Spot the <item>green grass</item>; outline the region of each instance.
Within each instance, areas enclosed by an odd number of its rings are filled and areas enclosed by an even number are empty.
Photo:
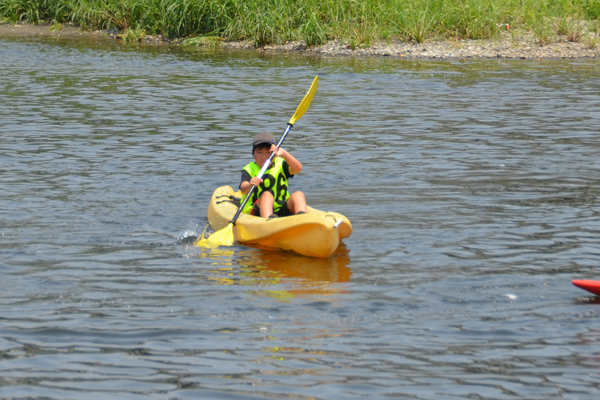
[[[225,40],[252,40],[256,45],[277,44],[303,39],[309,46],[321,44],[334,39],[346,41],[351,47],[368,47],[373,41],[395,39],[421,43],[426,40],[446,38],[461,39],[486,39],[496,37],[500,31],[499,24],[505,24],[534,33],[543,42],[550,41],[554,35],[563,35],[578,40],[583,34],[580,21],[586,21],[593,26],[600,18],[600,0],[0,0],[0,20],[35,23],[52,22],[56,24],[73,23],[85,29],[116,29],[152,35],[161,34],[167,37],[216,36]]]

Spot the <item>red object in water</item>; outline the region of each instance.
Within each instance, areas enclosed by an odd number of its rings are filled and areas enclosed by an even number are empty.
[[[572,283],[576,286],[583,289],[588,291],[596,295],[600,296],[600,281],[594,280],[573,280]]]

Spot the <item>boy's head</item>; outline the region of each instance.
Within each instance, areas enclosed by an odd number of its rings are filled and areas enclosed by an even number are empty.
[[[258,134],[255,138],[253,143],[252,154],[254,154],[255,150],[260,149],[267,148],[265,149],[270,149],[272,145],[276,144],[275,138],[272,134],[267,132],[263,132],[263,133]]]

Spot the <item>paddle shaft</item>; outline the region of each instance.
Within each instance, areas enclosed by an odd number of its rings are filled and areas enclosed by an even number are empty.
[[[266,171],[270,166],[275,156],[276,152],[280,147],[283,142],[293,126],[291,123],[288,123],[286,128],[277,145],[277,150],[271,153],[270,157],[268,159],[263,165],[257,177],[257,178],[261,180]],[[257,185],[252,185],[247,194],[244,200],[241,204],[233,218],[230,222],[230,224],[235,225],[235,223],[251,196],[253,192]]]

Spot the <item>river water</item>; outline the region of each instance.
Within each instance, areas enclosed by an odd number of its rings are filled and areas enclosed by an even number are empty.
[[[600,395],[600,301],[572,285],[571,279],[599,279],[600,247],[600,62],[596,60],[537,61],[505,60],[439,62],[386,59],[314,58],[297,55],[126,45],[110,41],[0,39],[0,398],[88,399],[307,398],[324,399],[391,398],[422,399],[597,399]],[[316,74],[321,79],[313,103],[283,145],[305,165],[302,173],[290,181],[292,189],[305,191],[309,205],[349,216],[355,230],[331,259],[316,259],[236,245],[211,251],[194,247],[191,242],[205,228],[208,201],[216,186],[238,186],[242,166],[251,160],[251,141],[257,132],[270,131],[280,136]]]

